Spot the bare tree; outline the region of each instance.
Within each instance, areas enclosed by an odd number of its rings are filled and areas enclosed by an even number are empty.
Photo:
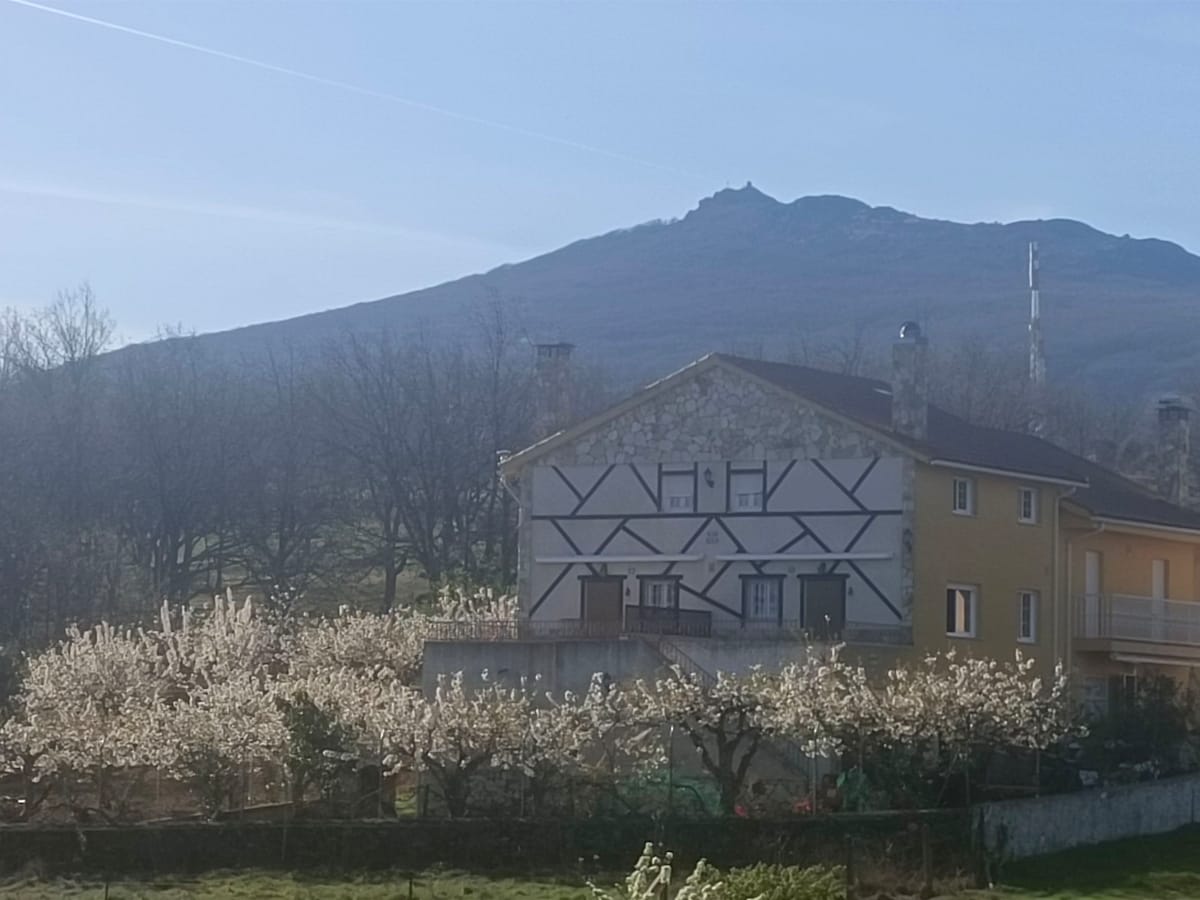
[[[247,383],[245,416],[236,431],[245,452],[241,467],[231,476],[236,481],[237,513],[232,523],[237,559],[248,581],[262,589],[267,596],[288,603],[332,571],[338,537],[335,526],[337,512],[330,468],[323,451],[317,406],[311,389],[309,363],[290,348],[280,353],[267,351],[265,362],[255,370]]]
[[[109,613],[115,608],[122,574],[119,542],[108,526],[109,445],[103,408],[107,386],[97,360],[112,339],[112,320],[86,284],[74,291],[63,292],[50,307],[23,316],[11,310],[0,316],[0,506],[6,511],[0,526],[0,597],[6,635],[23,641],[38,633],[51,638],[68,619]]]
[[[233,473],[246,454],[234,427],[239,419],[240,377],[226,367],[209,364],[191,338],[172,338],[138,348],[125,361],[113,403],[114,418],[119,431],[120,464],[117,471],[121,530],[130,545],[133,561],[145,571],[156,595],[175,600],[185,599],[198,590],[221,590],[225,585],[228,565],[235,554],[232,500]]]

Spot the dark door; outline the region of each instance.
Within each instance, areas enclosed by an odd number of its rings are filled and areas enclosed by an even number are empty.
[[[617,634],[621,631],[623,579],[618,577],[586,577],[581,580],[581,614],[586,632],[590,634]]]
[[[845,625],[846,577],[838,575],[815,575],[813,576],[802,576],[803,624],[817,639],[835,639],[840,637]]]

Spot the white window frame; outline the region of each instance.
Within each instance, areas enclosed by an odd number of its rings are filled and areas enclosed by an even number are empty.
[[[978,638],[978,631],[979,587],[975,585],[955,583],[946,585],[946,603],[950,602],[950,592],[966,593],[968,598],[966,608],[967,629],[963,630],[951,630],[947,628],[946,634],[950,637],[961,638]],[[958,623],[958,609],[956,600],[956,627]]]
[[[952,511],[955,515],[972,516],[976,515],[976,487],[975,480],[969,477],[955,476],[953,480],[952,497]],[[962,503],[960,506],[960,488],[962,488]]]
[[[1036,644],[1038,639],[1038,618],[1040,609],[1040,592],[1035,590],[1023,590],[1018,593],[1017,637],[1018,643],[1031,644]],[[1028,631],[1026,631],[1026,611],[1028,605]]]
[[[641,593],[640,604],[645,608],[678,610],[679,606],[679,579],[668,577],[657,578],[653,577],[647,577],[640,580],[640,589]],[[658,605],[651,602],[651,598],[656,588],[661,588],[667,603],[664,605]]]
[[[763,477],[761,471],[735,471],[730,474],[730,496],[732,511],[745,512],[762,511],[764,507]]]
[[[1022,524],[1037,525],[1040,520],[1040,492],[1036,487],[1022,486],[1018,488],[1018,522]],[[1026,501],[1027,497],[1029,501],[1029,515],[1026,514]]]
[[[660,511],[668,513],[694,512],[696,508],[695,485],[694,473],[689,472],[664,472],[661,477],[661,486],[662,494]]]
[[[766,575],[759,576],[748,576],[743,579],[742,589],[745,597],[745,615],[748,622],[762,623],[763,622],[778,623],[782,620],[784,596],[784,579],[778,576]],[[754,586],[772,584],[776,592],[775,601],[775,608],[771,616],[758,616],[754,614]]]

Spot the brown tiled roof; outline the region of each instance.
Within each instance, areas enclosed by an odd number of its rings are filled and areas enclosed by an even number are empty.
[[[716,354],[718,359],[832,411],[866,425],[932,459],[1086,484],[1078,489],[1071,499],[1096,516],[1149,524],[1200,530],[1200,515],[1167,502],[1120,475],[1033,435],[977,426],[932,405],[929,410],[927,441],[916,441],[892,430],[890,385],[880,380],[844,375],[802,366],[748,359],[725,354]]]

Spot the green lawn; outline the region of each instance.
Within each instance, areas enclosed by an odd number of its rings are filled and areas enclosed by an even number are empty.
[[[954,900],[1157,900],[1161,898],[1200,898],[1200,828],[1189,828],[1169,835],[1127,841],[1068,852],[1008,866],[1001,875],[1005,885],[993,891],[968,891]],[[107,889],[110,900],[141,898],[160,900],[250,900],[408,900],[410,887],[406,876],[389,875],[350,877],[295,875],[263,872],[214,873],[203,877],[111,882]],[[577,874],[523,880],[433,871],[416,877],[412,887],[413,900],[591,900],[591,893]],[[105,885],[91,880],[15,878],[0,883],[0,900],[11,897],[45,900],[53,898],[104,898]],[[604,886],[614,883],[621,875],[595,879]]]
[[[1152,900],[1156,898],[1200,898],[1200,828],[1192,827],[1168,835],[1130,840],[1075,850],[1010,865],[1001,876],[1007,887],[997,895],[1013,900],[1029,898],[1064,900]]]
[[[149,900],[217,900],[372,900],[409,900],[409,884],[406,876],[312,877],[280,873],[247,872],[243,873],[220,873],[194,878],[181,877],[130,881],[113,880],[108,886],[108,900]],[[590,900],[591,891],[576,878],[559,883],[552,879],[538,880],[490,879],[485,877],[450,873],[427,873],[416,878],[411,891],[415,900]],[[0,898],[27,898],[31,900],[49,900],[62,897],[84,900],[105,898],[105,885],[94,881],[62,879],[50,880],[14,879],[0,885]]]

